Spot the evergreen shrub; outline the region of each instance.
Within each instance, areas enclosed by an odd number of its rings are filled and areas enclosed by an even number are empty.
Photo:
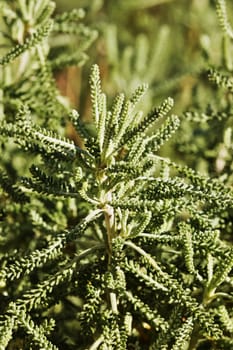
[[[223,0],[194,2],[193,8],[184,1],[177,8],[177,1],[129,1],[104,1],[82,2],[86,10],[74,8],[61,14],[51,0],[0,0],[0,140],[1,144],[0,177],[0,349],[87,350],[124,350],[128,349],[175,350],[233,349],[233,268],[232,223],[233,213],[232,170],[233,72],[232,53],[233,30],[230,23],[231,4]],[[169,9],[187,26],[184,20],[187,6],[196,14],[205,8],[206,24],[212,23],[216,40],[222,48],[216,56],[210,34],[198,34],[198,47],[191,48],[196,38],[186,38],[181,51],[172,44],[173,19],[166,14]],[[66,78],[79,79],[75,98],[63,92],[70,85]],[[158,19],[157,10],[166,20],[162,25]],[[136,41],[129,25],[130,21],[136,34]],[[155,39],[153,23],[158,30]],[[188,56],[190,64],[183,64]],[[172,58],[163,60],[167,53]],[[190,61],[192,54],[199,57]],[[171,76],[166,80],[166,69]]]

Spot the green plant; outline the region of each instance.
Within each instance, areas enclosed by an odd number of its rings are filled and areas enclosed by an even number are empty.
[[[170,114],[174,100],[168,97],[157,107],[144,115],[137,107],[139,100],[142,104],[148,86],[142,83],[128,99],[122,92],[110,103],[102,90],[100,69],[96,64],[92,66],[89,83],[91,92],[92,122],[87,124],[61,95],[56,87],[54,76],[57,69],[72,64],[82,65],[87,57],[85,52],[96,36],[95,31],[77,22],[84,14],[81,9],[52,17],[55,3],[45,0],[36,2],[19,0],[8,4],[3,0],[1,23],[4,27],[5,46],[17,43],[8,53],[2,47],[1,94],[0,137],[3,154],[0,164],[1,258],[0,285],[1,290],[0,349],[148,349],[155,350],[232,349],[233,317],[232,275],[233,255],[231,231],[232,227],[232,194],[230,178],[200,174],[189,166],[172,161],[158,152],[180,126],[180,118]],[[225,12],[225,2],[218,0],[217,12],[226,36],[231,37],[231,30]],[[231,89],[231,80],[211,69],[210,76],[212,80]],[[68,34],[79,38],[80,49],[72,55]],[[223,126],[226,144],[231,148],[230,125]],[[65,134],[71,124],[73,140]],[[227,109],[231,108],[231,95]],[[187,147],[182,149],[187,157]]]

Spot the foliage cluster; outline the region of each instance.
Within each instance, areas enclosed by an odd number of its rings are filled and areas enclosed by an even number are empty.
[[[194,62],[189,71],[179,68],[179,74],[162,83],[166,69],[175,72],[182,53],[178,52],[175,61],[165,60],[160,71],[161,57],[166,56],[166,40],[173,50],[170,35],[172,29],[167,23],[159,27],[157,40],[150,46],[154,22],[147,8],[166,12],[169,1],[155,0],[142,1],[119,1],[117,10],[115,1],[82,2],[86,10],[78,9],[58,13],[55,2],[48,0],[0,0],[0,140],[1,144],[0,179],[0,349],[39,349],[122,350],[131,349],[174,350],[233,349],[233,257],[232,234],[233,197],[232,188],[232,119],[233,115],[232,48],[233,33],[225,1],[203,2],[210,14],[211,19],[218,23],[222,49],[217,59],[213,54],[207,34],[200,37],[202,58]],[[75,67],[80,76],[80,114],[59,90],[61,76]],[[191,85],[183,84],[190,97],[175,110],[173,98],[167,96],[168,92],[177,95],[175,88],[187,74],[195,80]],[[138,10],[142,17],[136,16],[132,27],[137,34],[134,46],[127,46],[127,40],[132,44],[133,34],[127,27],[128,21]],[[86,68],[80,68],[85,64],[90,70],[89,89],[86,85]],[[94,50],[102,45],[106,51],[105,59]],[[149,97],[146,97],[147,86],[144,79],[150,83]],[[128,91],[118,93],[119,87]],[[117,37],[122,31],[122,41]],[[174,113],[182,107],[182,113]]]

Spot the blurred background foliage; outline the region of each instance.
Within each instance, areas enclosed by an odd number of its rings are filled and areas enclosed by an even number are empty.
[[[100,35],[92,47],[89,61],[85,66],[85,70],[89,71],[89,67],[95,62],[100,65],[105,88],[110,95],[123,90],[129,95],[140,83],[145,82],[150,83],[150,94],[143,107],[149,110],[151,106],[158,103],[170,94],[175,98],[175,110],[180,112],[193,103],[193,91],[198,75],[205,65],[205,61],[209,61],[213,64],[220,62],[221,58],[220,50],[221,44],[221,34],[216,17],[214,5],[211,1],[205,0],[169,0],[154,0],[142,1],[120,0],[116,1],[112,0],[103,1],[99,0],[68,1],[57,0],[57,13],[79,7],[85,8],[86,14],[86,21],[89,26],[96,29]],[[76,104],[84,108],[83,100],[79,95],[71,100]],[[68,85],[77,84],[78,79],[72,74],[66,82]],[[77,94],[81,89],[75,89]],[[86,73],[82,75],[87,77]]]

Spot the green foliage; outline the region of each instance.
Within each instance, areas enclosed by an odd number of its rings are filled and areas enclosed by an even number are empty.
[[[58,89],[56,76],[72,65],[79,67],[86,62],[88,48],[97,36],[93,25],[83,24],[85,13],[81,8],[59,14],[55,12],[55,3],[49,0],[31,1],[0,1],[1,16],[0,77],[0,139],[2,150],[0,165],[0,349],[103,349],[195,350],[232,348],[233,318],[232,272],[233,262],[232,233],[232,74],[230,57],[232,32],[225,1],[215,1],[216,13],[223,35],[222,56],[219,66],[206,54],[205,68],[197,67],[192,106],[179,117],[171,113],[174,102],[171,97],[166,97],[151,108],[153,94],[146,98],[147,84],[142,82],[143,75],[153,84],[152,70],[168,32],[168,25],[162,26],[156,46],[148,47],[150,34],[139,33],[136,40],[135,71],[129,69],[126,78],[130,80],[129,90],[113,96],[121,66],[117,50],[117,37],[114,24],[104,23],[96,25],[100,32],[106,27],[105,45],[109,45],[113,34],[114,46],[108,63],[112,65],[112,87],[105,93],[101,83],[104,78],[104,65],[91,64],[88,94],[84,82],[81,87],[83,96],[90,101],[87,114],[76,111]],[[119,2],[119,8],[129,14],[147,7],[166,6],[168,1],[153,1],[144,2]],[[114,3],[110,2],[108,6],[96,1],[90,11],[97,12],[101,9],[120,21],[119,11],[113,16]],[[205,108],[201,106],[200,92],[206,88]]]

